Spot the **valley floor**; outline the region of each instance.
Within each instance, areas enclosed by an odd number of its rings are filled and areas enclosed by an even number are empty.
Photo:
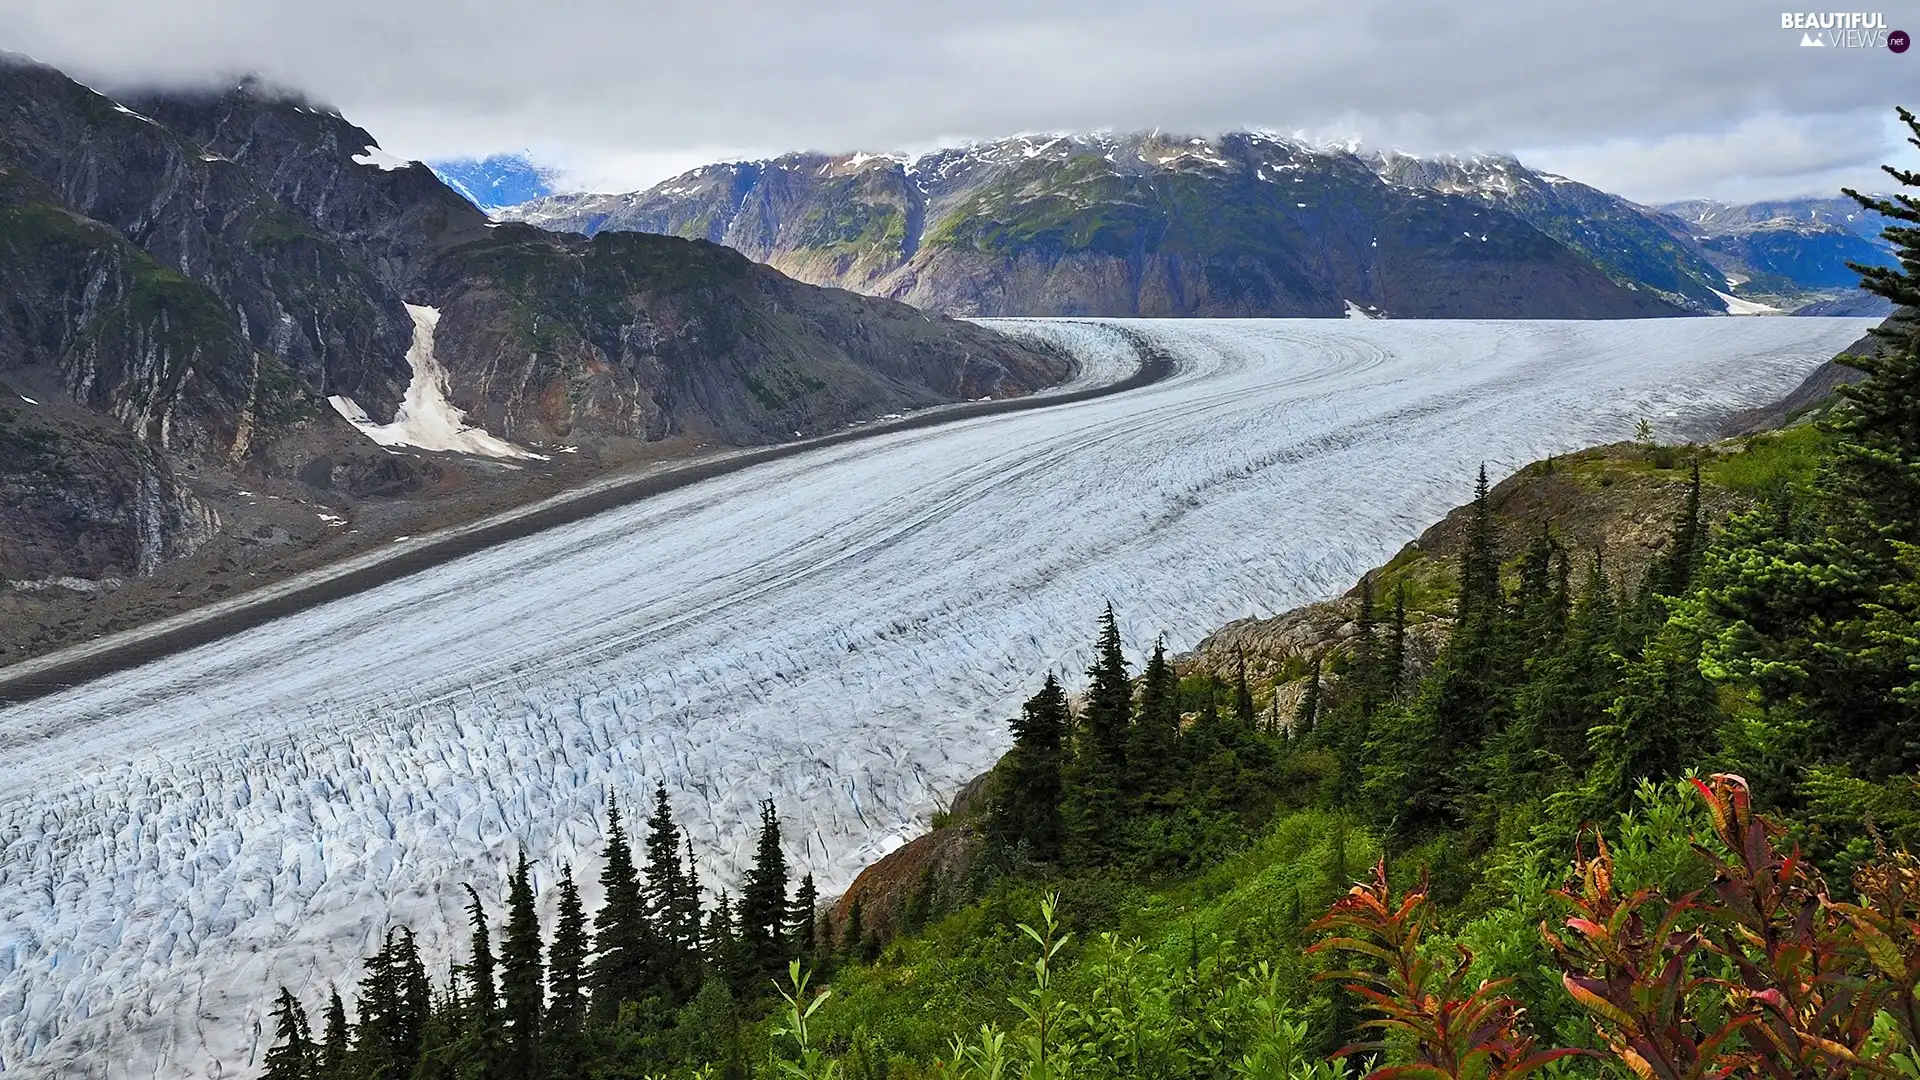
[[[429,968],[444,968],[466,881],[498,893],[498,868],[522,850],[546,873],[567,861],[592,882],[606,795],[639,796],[663,779],[704,857],[708,884],[730,885],[746,858],[760,798],[779,801],[792,859],[832,890],[920,827],[931,810],[1000,753],[1006,716],[1049,669],[1079,684],[1094,614],[1112,600],[1131,654],[1165,628],[1194,629],[1289,608],[1342,588],[1467,494],[1481,462],[1496,476],[1546,454],[1627,437],[1643,417],[1666,439],[1700,435],[1725,413],[1778,399],[1870,322],[1780,319],[1590,323],[1240,322],[1000,324],[1110,357],[1136,332],[1181,360],[1172,379],[1115,397],[883,436],[788,457],[503,545],[159,662],[0,712],[0,911],[0,1067],[24,1075],[205,1075],[210,1061],[259,1066],[261,986],[353,975],[391,921],[420,927]]]

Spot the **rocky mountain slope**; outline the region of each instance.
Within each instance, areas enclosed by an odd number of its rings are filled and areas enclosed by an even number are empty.
[[[249,81],[218,91],[109,98],[42,64],[0,57],[0,434],[9,449],[0,468],[0,578],[34,591],[54,579],[102,580],[144,575],[213,541],[264,535],[297,547],[311,537],[284,521],[256,519],[257,492],[301,507],[306,529],[323,535],[370,499],[462,486],[468,493],[688,449],[702,443],[762,444],[905,409],[1028,391],[1063,379],[1071,365],[1060,353],[885,301],[805,286],[716,245],[667,237],[554,235],[526,225],[498,226],[424,166],[397,160],[337,113]],[[408,419],[414,424],[476,425],[521,447],[511,468],[371,442],[346,416]]]
[[[1892,307],[1882,298],[1858,291],[1851,263],[1893,266],[1893,248],[1881,234],[1890,221],[1846,197],[1764,201],[1744,205],[1702,200],[1670,204],[1664,208],[1699,246],[1706,258],[1737,284],[1742,294],[1795,308],[1795,314],[1862,316],[1888,315]]]
[[[1418,157],[1306,144],[1244,132],[1211,141],[1159,135],[1023,137],[909,158],[899,156],[794,154],[770,160],[707,166],[634,194],[556,194],[498,211],[500,217],[585,233],[620,230],[699,237],[728,245],[801,278],[963,314],[1340,315],[1348,305],[1396,316],[1603,316],[1778,311],[1833,315],[1886,314],[1857,294],[1847,262],[1884,263],[1889,257],[1878,217],[1841,198],[1751,204],[1687,203],[1651,208],[1501,155]]]
[[[1668,265],[1657,286],[1611,271],[1483,191],[1456,192],[1426,176],[1402,177],[1375,159],[1262,134],[1236,133],[1212,141],[1160,135],[1025,137],[907,158],[794,154],[769,161],[708,166],[636,194],[554,196],[503,212],[504,217],[595,235],[617,230],[691,236],[722,243],[804,280],[908,301],[925,309],[964,315],[1339,316],[1354,308],[1404,317],[1634,317],[1720,310],[1720,300],[1693,278],[1711,270],[1665,251],[1636,256]]]

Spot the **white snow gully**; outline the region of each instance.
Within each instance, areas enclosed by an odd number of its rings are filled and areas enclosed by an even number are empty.
[[[411,370],[410,384],[392,423],[376,425],[355,400],[338,394],[327,399],[336,412],[375,442],[385,447],[408,446],[429,450],[465,453],[497,458],[547,460],[543,456],[464,424],[464,412],[452,406],[446,399],[447,374],[434,355],[434,336],[440,316],[439,310],[428,306],[405,305],[413,324],[412,341],[407,357]]]

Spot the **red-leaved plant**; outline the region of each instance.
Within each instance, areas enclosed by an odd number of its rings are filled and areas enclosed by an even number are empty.
[[[1743,1075],[1834,1080],[1863,1073],[1896,1075],[1889,1047],[1872,1048],[1875,1016],[1888,1008],[1909,1040],[1919,1025],[1896,1016],[1903,1008],[1914,1020],[1913,977],[1920,972],[1920,930],[1915,930],[1913,860],[1901,857],[1861,871],[1864,905],[1836,905],[1819,875],[1798,854],[1778,851],[1779,827],[1753,813],[1745,780],[1730,774],[1692,782],[1709,809],[1718,848],[1693,845],[1716,875],[1710,888],[1672,900],[1648,888],[1623,896],[1615,886],[1611,853],[1596,835],[1596,854],[1576,856],[1575,880],[1559,894],[1574,908],[1563,938],[1543,923],[1542,931],[1561,965],[1565,988],[1590,1014],[1597,1034],[1619,1060],[1644,1080],[1688,1080]]]
[[[1487,981],[1470,990],[1465,986],[1473,954],[1463,946],[1457,946],[1457,961],[1448,972],[1421,955],[1420,942],[1428,924],[1427,883],[1393,903],[1383,861],[1375,867],[1374,881],[1358,883],[1309,929],[1337,934],[1317,942],[1308,952],[1342,952],[1360,960],[1352,969],[1324,972],[1318,978],[1348,980],[1348,989],[1364,998],[1379,1017],[1365,1023],[1383,1032],[1401,1031],[1413,1039],[1414,1062],[1378,1068],[1368,1075],[1374,1080],[1516,1080],[1556,1060],[1585,1051],[1563,1049],[1539,1051],[1524,1024],[1520,1004],[1502,992],[1512,979]],[[1385,1042],[1358,1044],[1339,1051],[1341,1057],[1385,1049]]]

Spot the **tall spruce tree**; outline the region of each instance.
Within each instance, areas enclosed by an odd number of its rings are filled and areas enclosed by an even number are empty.
[[[749,969],[744,974],[753,981],[738,989],[762,992],[765,980],[774,978],[785,968],[791,952],[785,931],[789,913],[788,869],[781,843],[780,825],[773,801],[767,800],[761,806],[761,826],[753,863],[744,879],[738,908],[739,934]]]
[[[1370,574],[1363,575],[1358,585],[1358,602],[1355,622],[1356,632],[1348,669],[1348,677],[1352,692],[1364,720],[1370,720],[1377,709],[1380,697],[1380,671],[1374,588]]]
[[[421,1039],[430,1007],[425,976],[410,929],[402,927],[390,930],[375,956],[367,960],[361,983],[359,1023],[355,1031],[349,1066],[355,1075],[370,1080],[410,1080],[420,1057]]]
[[[1256,727],[1256,721],[1253,698],[1247,675],[1246,659],[1244,649],[1238,649],[1236,653],[1234,700],[1235,715],[1242,727],[1250,731]]]
[[[570,866],[564,873],[560,882],[558,919],[548,955],[550,1001],[547,1009],[546,1026],[549,1047],[562,1048],[579,1038],[585,1019],[586,964],[590,948],[584,912]],[[566,1053],[549,1054],[549,1059],[560,1065],[570,1060]]]
[[[495,957],[492,950],[486,914],[477,892],[469,885],[463,885],[471,899],[467,910],[470,926],[470,958],[465,966],[467,1019],[464,1043],[479,1075],[487,1080],[499,1076],[504,1042],[499,1004]]]
[[[619,1016],[622,1002],[642,1003],[658,989],[653,978],[658,969],[656,939],[617,801],[610,796],[608,806],[609,824],[604,866],[600,878],[604,899],[594,921],[595,956],[589,968],[591,989],[590,1006],[594,1019],[608,1026]]]
[[[1025,703],[1020,716],[1012,722],[1013,745],[999,769],[1001,776],[992,805],[989,825],[991,834],[1002,848],[1024,850],[1026,857],[1039,862],[1054,862],[1061,858],[1064,845],[1064,828],[1062,812],[1065,741],[1071,720],[1064,691],[1050,672],[1039,692]]]
[[[1688,593],[1704,552],[1706,539],[1703,532],[1700,460],[1696,456],[1691,463],[1689,486],[1681,510],[1677,513],[1667,546],[1661,560],[1661,579],[1658,584],[1660,594],[1669,597],[1682,597]]]
[[[299,1001],[283,985],[271,1014],[275,1024],[275,1042],[264,1055],[262,1080],[310,1080],[314,1073],[317,1054],[312,1042],[306,1013]]]
[[[1819,467],[1800,524],[1761,535],[1759,550],[1710,558],[1703,608],[1692,620],[1704,630],[1702,667],[1715,678],[1752,691],[1773,713],[1808,725],[1812,751],[1847,762],[1857,778],[1879,781],[1920,768],[1920,548],[1920,193],[1870,197],[1848,189],[1847,194],[1892,222],[1882,235],[1896,247],[1897,266],[1855,266],[1863,288],[1893,301],[1896,314],[1874,333],[1875,346],[1868,354],[1840,358],[1868,378],[1836,391],[1842,402],[1823,420],[1831,448]],[[1920,188],[1920,172],[1887,165],[1883,170],[1906,189]],[[1904,107],[1897,113],[1920,147],[1920,122]],[[1761,522],[1749,521],[1744,528],[1760,534]]]
[[[1393,701],[1400,697],[1406,676],[1407,660],[1407,588],[1405,579],[1396,582],[1394,593],[1394,604],[1388,630],[1387,642],[1379,678],[1379,690],[1384,700]]]
[[[667,986],[675,1001],[686,1001],[697,991],[700,978],[698,955],[700,929],[698,902],[688,903],[690,884],[688,867],[681,860],[680,848],[681,832],[673,817],[667,790],[663,783],[656,786],[654,810],[647,823],[644,901],[657,943],[658,981]]]
[[[1321,700],[1322,658],[1316,655],[1308,677],[1307,684],[1295,712],[1292,731],[1295,736],[1302,738],[1313,735],[1319,716]]]
[[[730,894],[722,892],[707,917],[703,940],[708,962],[716,969],[721,969],[733,960],[737,926]]]
[[[317,1075],[320,1080],[346,1080],[345,1072],[347,1057],[351,1047],[348,1021],[345,1008],[337,987],[330,987],[328,1004],[324,1021],[322,1040],[318,1048],[318,1059]]]
[[[1489,619],[1499,606],[1501,590],[1499,576],[1500,561],[1493,526],[1489,483],[1484,463],[1479,469],[1471,511],[1469,534],[1461,555],[1459,577],[1460,593],[1457,604],[1456,623],[1463,625],[1474,619]]]
[[[1180,731],[1180,690],[1178,676],[1166,656],[1164,641],[1158,638],[1141,677],[1141,699],[1137,716],[1129,731],[1127,756],[1130,791],[1146,802],[1164,794],[1177,783],[1178,743]],[[1064,716],[1066,707],[1062,698],[1059,713]]]
[[[820,945],[817,932],[819,897],[813,874],[809,871],[801,879],[788,920],[788,935],[794,953],[808,969],[816,964]]]
[[[505,1047],[503,1075],[511,1080],[530,1080],[541,1075],[541,1032],[546,992],[540,926],[527,862],[522,852],[509,882],[508,918],[501,953]]]
[[[846,922],[841,934],[840,947],[842,953],[850,959],[864,959],[867,948],[867,934],[864,922],[863,897],[856,892],[850,902]]]
[[[1114,863],[1119,850],[1129,807],[1124,788],[1126,777],[1126,742],[1132,714],[1132,687],[1122,649],[1115,615],[1110,603],[1101,617],[1094,664],[1088,670],[1090,681],[1085,708],[1080,719],[1063,806],[1067,861],[1083,866],[1099,866]]]

